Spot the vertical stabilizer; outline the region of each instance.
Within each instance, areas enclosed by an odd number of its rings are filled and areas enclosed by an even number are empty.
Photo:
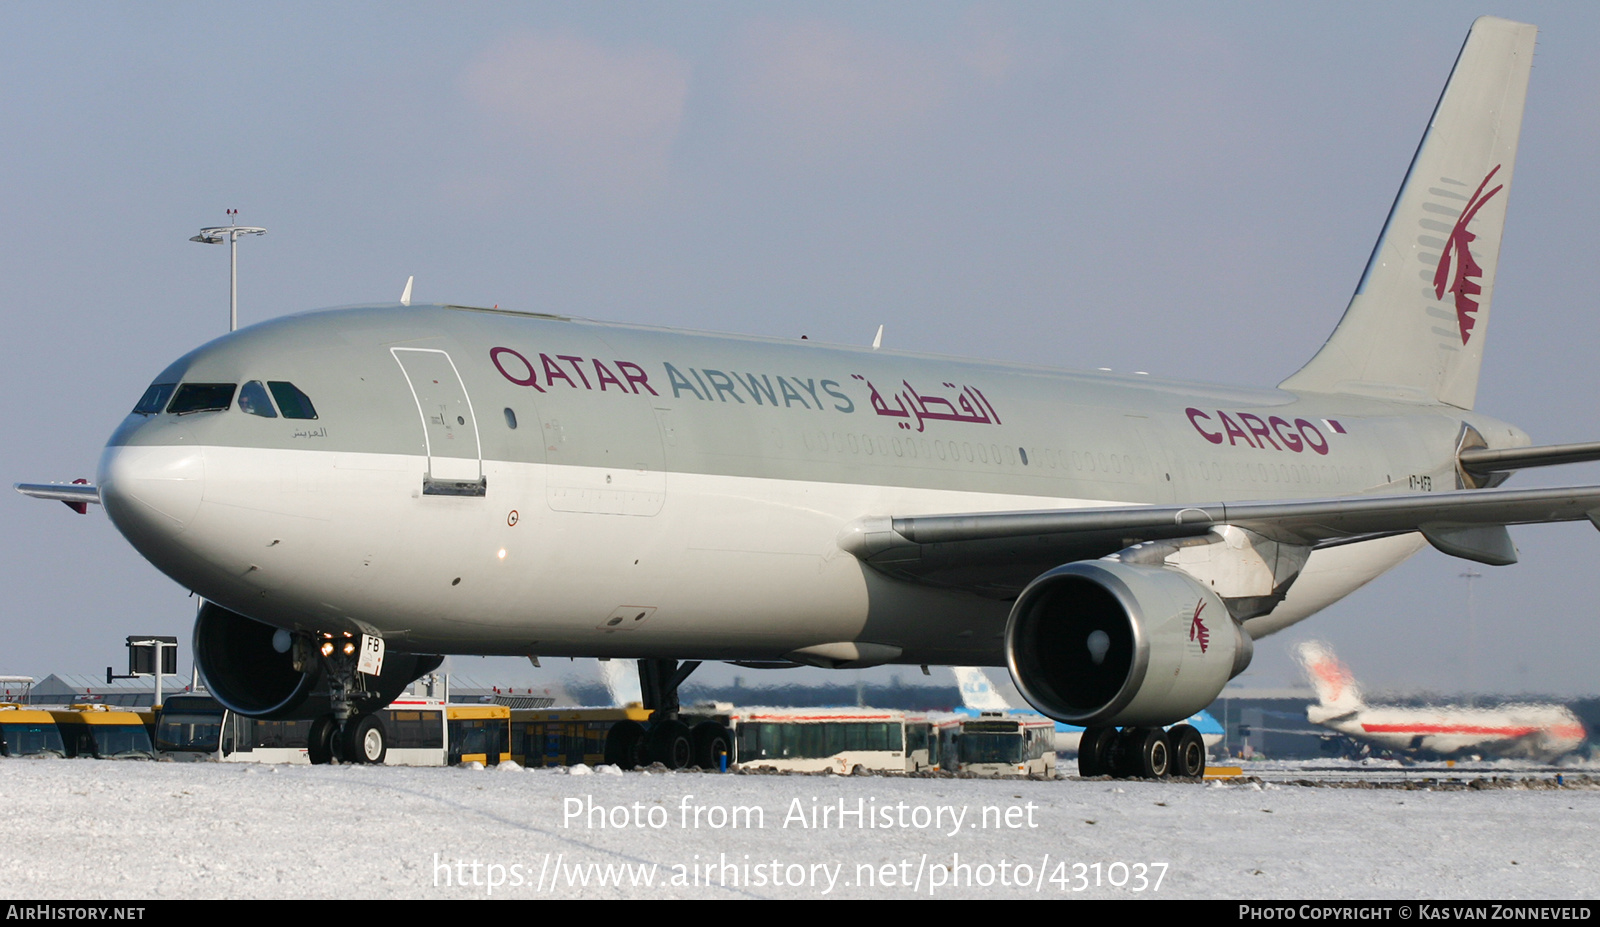
[[[1338,660],[1330,646],[1320,641],[1306,641],[1297,646],[1296,653],[1323,707],[1343,712],[1356,710],[1364,705],[1360,691],[1347,667]]]
[[[1473,408],[1536,33],[1534,26],[1484,16],[1473,24],[1347,311],[1323,348],[1300,370],[1280,385],[1295,391],[1350,393],[1421,402],[1441,402],[1465,409]]]
[[[604,683],[608,691],[614,707],[635,707],[643,704],[642,691],[637,673],[637,661],[632,660],[612,659],[599,664]]]
[[[975,667],[953,667],[960,689],[964,706],[975,711],[1005,711],[1012,707],[994,688],[983,669]]]

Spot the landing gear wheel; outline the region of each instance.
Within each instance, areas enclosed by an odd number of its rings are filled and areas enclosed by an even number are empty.
[[[344,747],[344,755],[350,762],[381,765],[385,761],[387,749],[387,735],[380,719],[375,715],[366,715],[352,722],[347,722],[343,735]]]
[[[1113,774],[1113,765],[1111,761],[1111,750],[1118,737],[1117,729],[1110,727],[1089,727],[1084,730],[1080,737],[1078,757],[1079,776],[1089,778]]]
[[[1172,757],[1170,744],[1165,731],[1159,728],[1126,728],[1122,735],[1123,749],[1121,774],[1126,777],[1156,779],[1164,778],[1170,774]]]
[[[642,764],[645,735],[643,727],[637,722],[625,720],[614,724],[607,733],[604,755],[606,764],[616,766],[624,770],[631,770]]]
[[[307,748],[308,760],[315,765],[325,765],[333,761],[338,735],[337,724],[331,716],[321,716],[312,721],[308,735]]]
[[[731,763],[731,738],[727,729],[720,724],[712,721],[704,721],[694,726],[691,733],[693,748],[694,764],[705,770],[722,771],[724,759]]]
[[[1172,749],[1172,776],[1184,778],[1199,778],[1204,776],[1206,765],[1206,751],[1203,739],[1195,728],[1186,723],[1172,727],[1167,733]]]
[[[688,767],[693,760],[693,747],[690,730],[684,722],[672,720],[655,724],[649,733],[649,760],[661,763],[669,769],[682,769]]]

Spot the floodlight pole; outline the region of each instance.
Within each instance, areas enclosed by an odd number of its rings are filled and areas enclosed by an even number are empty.
[[[230,332],[237,330],[237,241],[243,235],[261,235],[266,233],[266,229],[258,227],[248,227],[231,224],[225,227],[213,227],[203,228],[198,235],[191,237],[191,241],[212,244],[221,243],[226,240],[230,245]],[[236,217],[238,212],[235,208],[227,211],[231,219]]]

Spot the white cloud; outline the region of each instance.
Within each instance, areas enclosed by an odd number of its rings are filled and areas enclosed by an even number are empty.
[[[530,162],[523,166],[554,167],[571,179],[603,185],[650,183],[664,173],[685,112],[690,72],[689,64],[669,51],[649,47],[609,48],[572,33],[522,33],[501,39],[471,60],[459,79],[462,92],[482,122],[486,134]]]
[[[765,130],[788,142],[801,145],[809,155],[855,148],[863,140],[876,141],[920,126],[944,103],[947,92],[947,70],[939,56],[918,48],[872,39],[832,23],[762,23],[751,27],[742,35],[737,98],[746,112],[761,122]]]

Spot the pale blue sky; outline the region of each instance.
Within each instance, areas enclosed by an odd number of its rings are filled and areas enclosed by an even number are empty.
[[[1600,335],[1593,292],[1600,200],[1600,6],[1585,3],[1415,4],[718,3],[212,3],[0,5],[0,313],[12,430],[0,449],[6,481],[92,477],[100,446],[157,370],[226,326],[226,251],[186,241],[230,206],[271,233],[241,245],[241,323],[313,307],[394,299],[413,273],[417,297],[676,326],[867,342],[880,321],[895,348],[1272,385],[1314,352],[1339,318],[1472,17],[1488,11],[1541,26],[1478,406],[1549,442],[1600,439]],[[1481,572],[1470,634],[1463,563],[1430,551],[1310,622],[1259,643],[1251,684],[1294,683],[1287,644],[1312,634],[1332,641],[1371,688],[1485,689],[1596,693],[1600,536],[1584,525],[1515,530],[1524,562]],[[18,495],[5,503],[0,539],[1,673],[90,672],[122,662],[127,633],[175,633],[187,643],[192,607],[184,592],[141,560],[97,511],[86,518]],[[1600,468],[1579,466],[1519,477],[1515,485],[1600,481]]]

